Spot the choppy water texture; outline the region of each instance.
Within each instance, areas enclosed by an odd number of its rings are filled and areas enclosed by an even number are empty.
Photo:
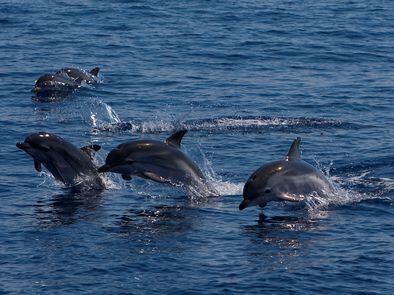
[[[264,294],[393,294],[393,191],[394,156],[393,149],[394,5],[390,1],[182,1],[87,1],[0,1],[0,123],[1,129],[0,288],[1,294],[182,294]],[[47,175],[35,172],[31,158],[14,146],[29,133],[44,130],[56,133],[80,147],[92,142],[104,146],[97,160],[101,165],[107,152],[123,141],[140,138],[164,139],[174,130],[183,127],[190,128],[182,147],[203,169],[222,196],[208,199],[186,196],[182,190],[139,179],[127,183],[115,174],[106,179],[110,189],[98,195],[71,195]],[[270,204],[266,209],[252,208],[239,212],[243,184],[251,173],[264,163],[284,157],[293,138],[303,137],[303,158],[321,168],[339,190],[338,196],[329,200],[310,200],[304,204]],[[77,66],[88,70],[99,65],[103,83],[92,87],[84,87],[58,103],[40,103],[32,100],[30,91],[39,76],[67,66]]]

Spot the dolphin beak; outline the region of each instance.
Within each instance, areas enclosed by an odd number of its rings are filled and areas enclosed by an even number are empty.
[[[24,142],[18,142],[17,144],[16,142],[16,147],[20,148],[20,149],[24,150],[30,147],[30,145],[28,143]]]
[[[250,202],[250,200],[246,199],[244,199],[239,206],[239,210],[243,210],[243,209],[247,208]]]
[[[106,164],[98,168],[98,172],[105,172],[110,171],[108,170],[112,167],[110,165]]]

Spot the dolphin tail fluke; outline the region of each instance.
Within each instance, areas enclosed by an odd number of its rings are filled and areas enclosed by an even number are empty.
[[[183,129],[185,130],[181,130],[173,134],[169,137],[167,138],[165,142],[169,145],[178,148],[180,148],[180,146],[182,139],[187,132],[189,130]]]
[[[299,148],[300,146],[301,138],[299,137],[297,137],[293,142],[289,151],[286,157],[286,159],[290,161],[291,160],[297,160],[301,159]]]
[[[100,67],[96,67],[90,71],[90,75],[91,73],[92,75],[97,77],[100,69],[98,68]]]
[[[84,152],[93,160],[94,157],[96,152],[100,150],[102,146],[98,145],[92,144],[94,145],[90,145],[82,147],[81,150]]]

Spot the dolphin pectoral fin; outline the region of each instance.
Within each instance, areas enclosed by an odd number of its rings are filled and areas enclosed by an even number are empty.
[[[300,136],[299,138],[298,136],[293,142],[287,155],[286,158],[289,161],[293,160],[297,160],[301,159],[299,148],[301,140]]]
[[[41,172],[42,170],[41,162],[37,161],[39,160],[34,160],[34,165],[35,169],[37,172]]]
[[[93,160],[93,158],[96,152],[100,150],[101,148],[101,146],[93,144],[94,145],[90,145],[82,147],[81,150],[84,152]]]
[[[153,172],[146,171],[141,173],[141,176],[147,179],[149,179],[160,183],[169,182],[166,179],[157,174]]]
[[[189,130],[183,129],[185,130],[181,130],[173,134],[169,137],[166,139],[165,143],[171,146],[178,148],[180,148],[181,141],[183,137],[187,132]]]
[[[299,202],[304,200],[304,197],[301,195],[286,193],[280,193],[282,194],[278,195],[278,198],[281,200],[293,202]]]
[[[122,179],[127,180],[128,180],[128,181],[132,179],[132,177],[131,176],[126,174],[123,174],[121,175]]]
[[[78,77],[75,81],[80,87],[80,83],[81,85],[84,80],[84,78],[82,77]]]
[[[92,75],[97,77],[98,74],[100,69],[99,67],[96,67],[90,71],[90,75],[91,73]]]
[[[107,164],[104,164],[104,165],[98,168],[97,171],[100,172],[100,173],[109,171],[111,168],[111,166]]]

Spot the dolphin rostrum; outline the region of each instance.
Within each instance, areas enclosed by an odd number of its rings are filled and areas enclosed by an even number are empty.
[[[97,169],[92,160],[94,153],[102,148],[97,145],[91,145],[79,149],[70,143],[60,137],[50,133],[44,132],[32,133],[27,137],[24,142],[19,142],[15,145],[30,155],[34,160],[34,166],[37,171],[41,171],[43,165],[53,175],[55,179],[63,183],[74,190],[101,189],[105,188],[104,182],[97,172]]]
[[[305,196],[315,193],[321,196],[327,196],[333,192],[333,188],[323,173],[311,165],[301,159],[299,149],[301,137],[294,140],[290,149],[285,159],[268,163],[264,165],[257,170],[250,176],[245,185],[243,191],[243,202],[239,205],[239,209],[242,210],[249,207],[258,205],[263,208],[269,201],[285,201],[298,202],[303,200]]]
[[[163,142],[155,140],[137,140],[121,144],[110,152],[107,157],[104,165],[97,170],[100,172],[111,172],[120,173],[125,180],[130,180],[132,175],[155,181],[161,183],[168,183],[174,185],[180,185],[198,187],[202,184],[206,183],[206,178],[200,169],[180,148],[181,141],[187,130],[181,130],[172,135]]]

